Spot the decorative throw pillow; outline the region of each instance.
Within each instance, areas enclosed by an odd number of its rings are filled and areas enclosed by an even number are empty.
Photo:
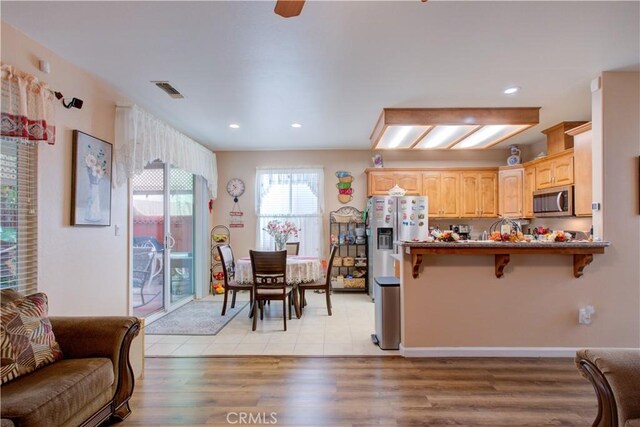
[[[62,352],[55,338],[48,316],[48,300],[46,294],[40,293],[24,296],[12,290],[1,290],[0,316],[0,371],[2,384],[28,373],[62,358]]]

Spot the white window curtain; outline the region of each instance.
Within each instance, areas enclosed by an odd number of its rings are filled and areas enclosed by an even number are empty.
[[[202,176],[206,181],[210,197],[215,199],[217,195],[217,166],[216,155],[211,151],[135,105],[130,107],[116,107],[116,133],[115,170],[116,184],[121,185],[126,183],[128,179],[142,172],[148,163],[159,160],[196,175]]]
[[[263,230],[271,220],[292,221],[300,230],[297,240],[294,236],[290,241],[300,241],[300,255],[323,257],[323,227],[324,197],[324,176],[322,167],[307,167],[305,168],[258,168],[256,174],[256,205],[257,225],[257,239],[256,246],[261,250],[274,250],[275,243],[272,237]]]

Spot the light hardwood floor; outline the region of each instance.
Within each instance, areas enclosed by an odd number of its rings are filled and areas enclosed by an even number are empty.
[[[571,359],[407,359],[399,357],[264,357],[159,358],[146,359],[145,379],[137,381],[131,404],[133,412],[122,426],[144,425],[223,426],[240,425],[238,413],[245,412],[261,418],[262,425],[297,426],[429,426],[452,425],[479,426],[533,426],[556,425],[589,426],[597,411],[597,401],[591,385],[581,377]]]

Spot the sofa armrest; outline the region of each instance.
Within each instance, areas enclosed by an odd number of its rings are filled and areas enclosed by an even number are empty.
[[[584,349],[577,352],[575,362],[581,373],[593,384],[598,400],[598,414],[592,426],[608,426],[615,427],[625,424],[626,420],[640,418],[640,361],[640,349]]]
[[[133,391],[134,385],[134,375],[129,358],[130,344],[140,331],[140,321],[135,317],[58,317],[52,316],[50,319],[56,340],[60,344],[65,359],[72,359],[98,357],[110,358],[113,364],[115,381],[113,387],[114,392],[113,409],[115,416],[124,418],[129,412],[128,401]]]

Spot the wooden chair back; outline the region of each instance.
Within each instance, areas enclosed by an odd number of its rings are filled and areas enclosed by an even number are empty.
[[[255,251],[251,250],[250,253],[255,290],[262,288],[267,289],[281,288],[285,293],[286,283],[286,263],[287,253],[285,250],[281,251]]]
[[[299,253],[300,242],[288,242],[285,244],[286,252],[287,250],[287,255],[298,255]]]
[[[223,269],[225,288],[227,287],[230,281],[232,281],[235,276],[235,261],[233,252],[231,246],[227,244],[217,246],[218,252]]]
[[[326,283],[327,287],[330,287],[331,283],[331,273],[334,261],[335,256],[338,248],[337,245],[331,245],[330,251],[330,255],[327,266],[326,277]]]

